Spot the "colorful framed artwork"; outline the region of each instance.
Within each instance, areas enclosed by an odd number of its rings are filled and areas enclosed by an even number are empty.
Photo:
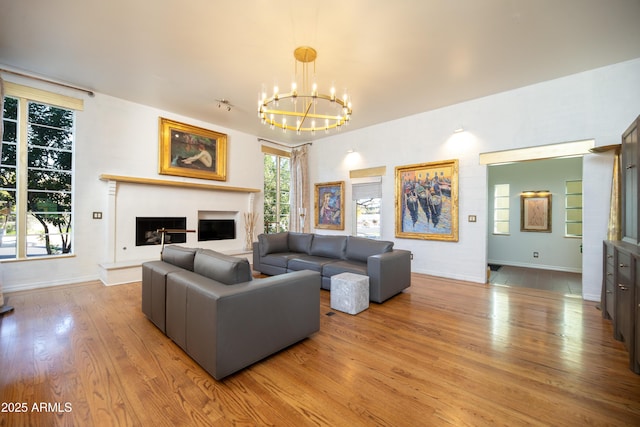
[[[314,201],[315,209],[315,228],[322,229],[344,230],[344,180],[337,182],[332,182],[315,184],[315,197]]]
[[[552,196],[548,191],[529,191],[521,193],[521,231],[526,232],[552,232],[551,222]]]
[[[226,181],[226,171],[227,135],[202,128],[181,123],[164,118],[160,118],[159,174],[223,181]]]
[[[396,198],[395,202],[396,218],[396,237],[429,240],[458,241],[458,159],[396,167]]]

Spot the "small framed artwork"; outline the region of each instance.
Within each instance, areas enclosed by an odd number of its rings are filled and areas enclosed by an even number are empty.
[[[458,159],[396,167],[396,190],[395,209],[396,237],[430,240],[453,241],[458,241]]]
[[[315,184],[315,228],[324,229],[344,230],[344,180],[337,182],[332,182]]]
[[[227,135],[202,128],[181,123],[164,118],[160,118],[159,174],[223,181],[226,181],[226,167]]]
[[[521,193],[521,231],[528,232],[552,232],[551,220],[552,216],[552,196],[550,192],[546,191],[529,191]]]

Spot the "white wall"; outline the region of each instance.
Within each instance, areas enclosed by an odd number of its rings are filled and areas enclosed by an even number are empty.
[[[479,153],[565,142],[592,139],[599,145],[619,143],[621,134],[640,112],[640,59],[630,61],[459,104],[352,132],[335,134],[314,143],[310,155],[311,183],[346,180],[346,200],[350,199],[349,170],[387,165],[387,173],[383,178],[382,239],[395,241],[395,247],[411,250],[414,254],[413,271],[440,276],[483,283],[486,279],[488,202],[487,195],[487,167],[479,164]],[[419,163],[459,158],[459,243],[395,238],[394,221],[395,167]],[[611,172],[611,159],[600,155],[587,155],[583,164],[585,208],[583,246],[583,295],[586,299],[599,300],[601,277],[601,243],[606,234]],[[349,204],[345,217],[347,234],[352,228]],[[466,217],[477,214],[478,222],[469,224]],[[461,134],[451,133],[462,124],[467,131]],[[357,121],[357,100],[352,119]],[[347,156],[348,148],[358,152]]]
[[[551,159],[489,166],[488,175],[488,262],[503,265],[533,267],[564,271],[582,272],[582,258],[580,250],[582,239],[564,236],[565,208],[565,180],[582,180],[582,157],[563,159]],[[547,190],[551,192],[552,200],[551,232],[524,232],[520,230],[521,212],[520,194],[528,190]],[[493,189],[496,184],[509,184],[510,196],[510,231],[508,235],[493,235],[493,208],[494,200]],[[539,258],[533,258],[533,252],[538,252]]]
[[[230,186],[263,189],[263,161],[259,142],[253,136],[131,102],[98,93],[93,97],[24,79],[6,77],[6,80],[84,99],[84,111],[77,113],[74,198],[75,228],[72,257],[6,262],[1,263],[5,292],[40,287],[99,279],[99,263],[133,260],[157,259],[160,253],[157,246],[135,246],[135,216],[186,216],[188,228],[196,228],[198,211],[221,209],[242,212],[248,211],[248,197],[246,193],[236,193],[156,187],[130,184],[118,185],[118,211],[115,254],[108,252],[108,210],[109,204],[108,183],[99,179],[100,174],[109,174],[204,183],[200,180],[158,175],[159,116],[225,133],[228,137],[228,173],[226,182],[203,182]],[[239,249],[243,246],[244,228],[241,220],[237,225],[238,238],[231,242],[198,242],[195,234],[188,234],[188,244],[220,250]],[[262,213],[263,197],[257,192],[253,205]],[[105,215],[101,221],[92,219],[93,211],[100,211]]]
[[[627,62],[507,92],[351,132],[334,134],[313,144],[310,151],[311,191],[313,195],[313,183],[343,180],[349,183],[348,170],[387,165],[387,173],[383,178],[383,238],[395,241],[396,247],[408,249],[414,253],[413,271],[483,283],[486,276],[487,248],[487,167],[479,165],[478,154],[484,152],[594,138],[598,146],[619,142],[621,133],[640,112],[640,59]],[[262,188],[263,162],[259,144],[254,136],[219,127],[214,122],[206,123],[112,97],[98,94],[93,98],[85,97],[85,111],[78,113],[76,143],[75,218],[74,257],[60,259],[47,259],[1,263],[6,291],[98,279],[98,265],[111,257],[106,250],[107,227],[105,220],[92,220],[92,211],[106,211],[108,206],[107,184],[97,178],[103,173],[162,179],[158,174],[158,117],[162,116],[229,134],[228,186]],[[444,242],[394,238],[394,167],[418,163],[445,160],[459,158],[459,196],[460,242]],[[605,236],[609,186],[603,180],[610,179],[610,159],[605,156],[586,156],[584,164],[585,218],[583,288],[585,298],[598,300],[600,292],[602,240]],[[171,198],[191,212],[200,208],[201,198],[185,192],[185,197]],[[78,93],[7,76],[7,80],[73,96]],[[352,216],[348,205],[345,217],[346,233],[350,233]],[[451,134],[461,123],[468,131],[462,134]],[[478,222],[470,223],[465,220],[469,214],[477,215]],[[259,211],[263,200],[260,194],[254,202]],[[121,252],[122,257],[144,257],[147,253],[127,255]],[[354,148],[358,152],[347,156],[347,148]],[[358,120],[356,102],[353,120]],[[347,184],[346,199],[350,199],[350,189]]]

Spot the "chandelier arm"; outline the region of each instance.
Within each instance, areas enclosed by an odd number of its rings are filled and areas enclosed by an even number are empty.
[[[312,104],[311,102],[310,102],[307,107],[305,112],[300,121],[300,123],[296,130],[299,131],[302,127],[302,125],[307,117]]]

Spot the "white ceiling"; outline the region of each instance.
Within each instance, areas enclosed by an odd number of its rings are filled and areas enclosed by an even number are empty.
[[[280,142],[295,143],[312,140],[311,136],[272,130],[260,124],[256,111],[258,94],[262,85],[288,87],[294,69],[293,50],[300,45],[311,45],[319,51],[316,66],[319,87],[347,87],[353,101],[353,116],[348,131],[528,85],[640,57],[640,0],[252,0],[0,0],[0,67],[32,73]],[[230,112],[218,107],[216,99],[227,98],[235,106]]]

